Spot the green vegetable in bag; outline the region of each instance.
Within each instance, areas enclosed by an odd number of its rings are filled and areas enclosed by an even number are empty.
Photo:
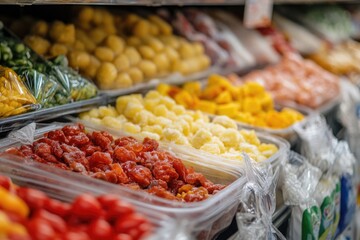
[[[68,68],[68,63],[66,57],[62,55],[57,57],[51,62],[55,65],[54,69],[56,69],[57,73],[60,78],[67,79],[64,81],[68,81],[71,88],[71,96],[72,100],[77,101],[91,98],[97,95],[97,87],[91,82],[83,77],[75,71],[69,67]]]

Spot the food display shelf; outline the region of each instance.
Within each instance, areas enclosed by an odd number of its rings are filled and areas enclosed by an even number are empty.
[[[241,5],[245,4],[245,0],[185,0],[181,1],[171,0],[84,0],[86,1],[78,0],[18,0],[14,1],[10,0],[0,0],[0,4],[32,5],[51,4],[83,4],[90,5],[88,4],[99,5],[127,5],[150,6],[177,5],[178,6],[203,5]],[[301,4],[324,3],[346,3],[357,2],[357,0],[272,0],[276,4]]]

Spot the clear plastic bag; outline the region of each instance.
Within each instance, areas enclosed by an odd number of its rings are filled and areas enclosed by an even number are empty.
[[[274,14],[273,19],[275,26],[280,30],[285,33],[287,37],[288,37],[292,47],[302,54],[308,54],[313,53],[321,49],[322,45],[322,41],[317,37],[305,28],[290,20],[278,14]]]
[[[186,235],[190,233],[201,239],[210,239],[223,229],[230,224],[235,214],[239,202],[238,197],[245,181],[240,170],[225,164],[221,167],[198,161],[195,159],[204,157],[199,153],[195,155],[183,153],[179,153],[170,146],[162,146],[161,149],[167,151],[174,156],[181,159],[184,164],[187,168],[192,168],[197,172],[203,174],[206,178],[215,183],[228,185],[227,187],[208,198],[198,202],[185,202],[166,199],[126,187],[87,177],[81,174],[63,170],[48,164],[40,164],[34,161],[27,159],[23,159],[19,160],[23,167],[36,166],[37,171],[44,170],[39,176],[51,176],[55,179],[59,177],[67,180],[61,186],[66,186],[67,183],[71,183],[72,189],[96,193],[108,193],[110,192],[119,196],[130,198],[134,204],[148,207],[154,212],[164,214],[178,220],[179,225],[184,224],[186,230],[185,233],[179,233],[179,237]],[[13,147],[19,147],[23,143],[27,144],[34,138],[36,141],[48,132],[63,128],[64,124],[55,123],[38,129],[34,132],[33,127],[26,127],[17,131],[10,137],[0,141],[0,152]],[[88,132],[105,130],[100,128],[94,128],[86,127]],[[108,132],[114,136],[130,136],[128,135],[122,135],[118,132]]]
[[[54,73],[55,69],[44,60],[39,57],[26,46],[16,39],[10,36],[8,32],[0,28],[0,64],[12,68],[22,79],[25,84],[42,107],[48,107],[67,103],[71,101],[70,94],[70,87],[69,82],[57,77]]]
[[[280,186],[282,191],[285,204],[291,206],[291,210],[292,212],[290,220],[289,234],[288,239],[318,239],[321,217],[321,213],[320,208],[313,196],[322,173],[319,169],[313,166],[302,156],[294,152],[291,152],[288,163],[285,163],[282,170]]]
[[[301,126],[295,126],[295,130],[299,135],[302,140],[301,145],[301,151],[304,156],[308,159],[311,164],[319,168],[323,173],[332,172],[336,157],[335,150],[336,140],[331,131],[327,125],[325,119],[319,115],[315,115],[309,119],[305,124]]]
[[[36,103],[36,100],[26,87],[22,81],[18,76],[12,69],[0,66],[0,118],[20,114],[30,110],[33,110],[39,107]]]
[[[86,79],[74,70],[68,66],[68,62],[66,56],[61,55],[52,60],[52,62],[54,65],[54,73],[60,78],[65,80],[62,81],[68,83],[70,87],[71,99],[74,101],[89,99],[97,95],[97,87],[91,81]]]
[[[277,181],[278,172],[276,171],[273,175],[273,171],[270,165],[264,164],[259,165],[252,160],[245,154],[244,155],[246,183],[243,188],[242,193],[240,196],[240,211],[236,214],[236,218],[239,231],[233,239],[262,239],[266,240],[277,239],[285,240],[285,237],[272,225],[272,216],[275,211],[275,192]]]

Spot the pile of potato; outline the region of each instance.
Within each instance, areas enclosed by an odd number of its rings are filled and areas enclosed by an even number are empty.
[[[34,21],[30,31],[25,38],[25,42],[39,54],[48,57],[54,57],[62,54],[67,56],[70,66],[80,71],[80,73],[96,82],[100,89],[106,90],[130,87],[135,84],[176,72],[186,75],[205,70],[210,66],[210,59],[205,55],[203,46],[199,43],[192,43],[181,37],[173,35],[171,26],[155,14],[144,17],[131,13],[120,15],[114,14],[104,9],[88,7],[84,7],[79,9],[73,22],[68,24],[60,21],[49,23],[42,21]]]

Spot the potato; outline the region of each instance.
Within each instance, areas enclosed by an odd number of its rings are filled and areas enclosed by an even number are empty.
[[[83,51],[74,50],[68,54],[69,65],[74,68],[79,69],[77,68],[83,69],[87,67],[89,65],[90,61],[90,56],[87,52]]]
[[[97,47],[94,52],[95,56],[101,61],[105,61],[109,62],[113,61],[114,57],[114,53],[111,48],[105,47]]]
[[[140,46],[142,42],[141,41],[138,37],[132,36],[133,37],[129,37],[127,40],[127,44],[134,47]]]
[[[93,79],[97,76],[96,75],[98,69],[101,64],[101,63],[95,56],[91,55],[90,58],[90,62],[87,68],[84,69],[84,74],[90,78]]]
[[[157,25],[161,34],[166,35],[171,35],[172,33],[172,28],[169,24],[159,17],[155,15],[151,15],[150,17],[149,15],[149,20],[153,23]]]
[[[151,47],[147,46],[140,46],[138,49],[141,55],[144,59],[151,59],[155,57],[155,52]]]
[[[170,65],[169,60],[167,57],[165,53],[160,53],[162,54],[157,54],[153,59],[153,61],[157,68],[159,72],[161,72],[169,70]]]
[[[125,44],[123,39],[118,36],[114,35],[111,35],[106,38],[105,43],[106,46],[113,50],[114,54],[117,55],[123,52]]]
[[[148,40],[148,44],[155,52],[159,52],[163,51],[164,47],[164,44],[159,40],[155,38],[152,38]]]
[[[193,43],[193,45],[194,51],[196,55],[203,55],[204,53],[204,46],[199,42],[195,42],[197,43]]]
[[[133,47],[126,47],[124,51],[124,55],[126,55],[129,60],[131,66],[133,66],[137,64],[141,59],[141,57],[138,51]]]
[[[173,62],[179,59],[180,58],[179,54],[174,48],[167,46],[166,46],[164,50],[164,52],[169,60],[172,62]]]
[[[83,43],[85,48],[88,52],[93,52],[96,47],[96,45],[88,36],[84,31],[80,29],[76,29],[76,39]]]
[[[181,44],[179,49],[179,53],[182,59],[187,59],[191,58],[195,56],[195,52],[194,48],[191,44],[187,43],[182,43],[184,44]]]
[[[75,40],[74,44],[73,44],[72,48],[76,50],[85,51],[86,49],[85,44],[83,42],[79,40]]]
[[[45,55],[48,51],[50,47],[50,42],[45,39],[41,37],[33,35],[28,35],[24,40],[24,42],[38,54],[41,55]]]
[[[43,21],[37,21],[32,27],[31,32],[32,34],[37,35],[43,37],[45,37],[47,34],[49,30],[49,26],[48,26],[47,22]]]
[[[62,55],[66,55],[68,53],[68,49],[64,44],[56,43],[54,44],[50,47],[49,52],[50,56],[54,57],[57,56]]]
[[[152,62],[148,60],[141,60],[138,65],[138,67],[142,72],[147,79],[151,78],[157,75],[157,70],[156,65]]]
[[[115,86],[117,88],[126,88],[132,86],[133,84],[132,80],[128,73],[119,73],[115,79],[114,87]]]
[[[104,90],[108,90],[112,88],[114,84],[115,79],[117,76],[118,72],[114,64],[107,62],[105,62],[101,64],[97,72],[96,76],[96,80],[100,88]]]
[[[128,68],[127,72],[129,75],[133,83],[135,84],[143,82],[144,76],[142,71],[140,71],[140,69],[136,67],[133,67],[129,69]]]
[[[136,22],[132,30],[134,35],[138,37],[145,37],[149,35],[150,35],[151,31],[151,25],[149,21],[145,20],[141,20],[137,22]]]
[[[59,21],[56,21],[52,23],[49,31],[49,35],[50,37],[53,41],[57,41],[57,39],[58,39],[60,35],[63,31],[65,27],[65,24],[63,22]]]
[[[122,54],[120,55],[115,58],[113,62],[116,68],[119,72],[122,71],[123,71],[129,68],[130,66],[130,62],[126,55]]]
[[[98,45],[99,44],[104,40],[107,34],[106,33],[102,28],[96,28],[92,30],[89,33],[89,37],[91,38],[94,43]]]
[[[94,9],[93,17],[92,20],[94,24],[99,25],[103,22],[103,20],[104,10],[100,9]]]
[[[78,15],[78,19],[82,22],[89,22],[93,19],[94,15],[94,9],[91,7],[82,7],[79,12]]]

